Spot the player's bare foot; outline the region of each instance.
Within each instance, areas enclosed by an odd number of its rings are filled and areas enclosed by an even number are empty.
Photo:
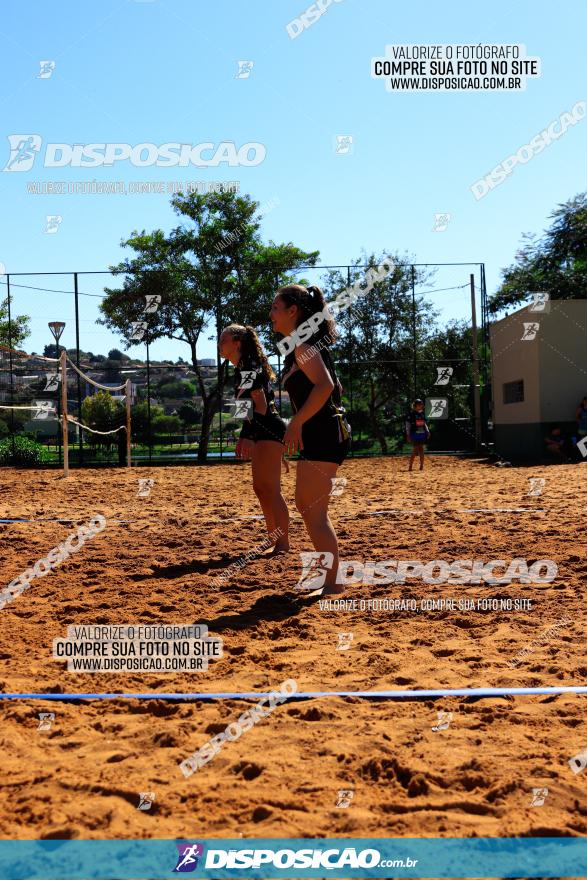
[[[290,552],[290,547],[289,543],[278,542],[265,554],[268,558],[276,556],[282,554]]]
[[[324,596],[340,594],[344,593],[345,589],[343,584],[334,583],[336,584],[326,585],[321,589],[321,595]]]

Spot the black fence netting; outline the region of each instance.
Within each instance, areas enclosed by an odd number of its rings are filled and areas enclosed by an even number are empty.
[[[216,342],[223,327],[234,319],[228,303],[220,301],[198,311],[192,300],[183,304],[177,292],[153,282],[136,286],[137,278],[105,272],[8,274],[0,278],[0,464],[60,465],[63,459],[60,353],[67,350],[67,395],[69,459],[71,465],[123,464],[125,460],[125,432],[106,433],[125,423],[125,391],[118,388],[130,379],[132,464],[232,460],[242,422],[235,414],[231,365],[221,362]],[[329,303],[350,289],[353,299],[336,316],[338,336],[331,350],[343,391],[342,399],[352,431],[351,456],[394,454],[406,451],[405,421],[413,399],[423,398],[431,433],[429,451],[467,451],[489,443],[490,385],[486,290],[483,264],[403,264],[375,283],[364,266],[302,267],[290,275],[292,281],[321,286]],[[289,398],[281,383],[283,360],[267,318],[265,323],[257,321],[259,335],[277,378],[275,390],[278,408],[285,419],[291,416]],[[124,304],[135,295],[131,307]]]

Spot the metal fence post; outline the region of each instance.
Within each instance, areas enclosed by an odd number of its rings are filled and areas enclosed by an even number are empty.
[[[476,312],[475,291],[475,279],[474,274],[470,274],[471,311],[472,319],[472,372],[473,378],[475,442],[475,450],[479,451],[481,439],[481,420],[480,397],[479,374],[479,363]]]
[[[481,410],[482,414],[481,427],[481,438],[484,443],[488,442],[489,438],[488,421],[490,414],[489,408],[492,397],[492,392],[490,375],[489,352],[489,319],[487,294],[485,268],[485,264],[481,262],[480,267],[481,311],[481,335],[483,347],[481,363],[483,382],[483,387],[481,397]]]
[[[79,329],[79,303],[78,280],[78,273],[74,272],[74,291],[75,313],[76,352],[76,364],[79,372],[80,368],[80,352]],[[81,382],[80,373],[77,371],[77,389],[78,419],[83,424],[82,415]],[[83,464],[84,459],[83,452],[83,433],[81,429],[77,427],[78,441],[78,460],[79,464]]]
[[[349,341],[349,407],[350,405],[349,419],[352,419],[354,409],[353,386],[354,350],[353,345],[353,338],[351,330],[352,322],[351,323],[350,311],[349,313],[348,323]],[[351,267],[347,265],[347,287],[351,288],[351,275],[350,271]],[[353,447],[353,433],[351,429],[349,455],[352,456],[354,452]],[[352,428],[352,421],[350,421],[351,426]]]
[[[221,365],[221,359],[219,349],[220,326],[221,316],[221,306],[220,297],[218,296],[216,304],[216,352],[217,374],[217,386],[218,408],[220,455],[220,461],[223,457],[223,441],[222,420],[223,400],[224,388],[220,389]],[[211,427],[213,423],[213,417],[211,423]]]
[[[147,379],[147,404],[148,426],[148,455],[149,465],[152,461],[152,436],[151,413],[151,402],[150,379],[150,363],[148,327],[146,333],[146,357]]]
[[[413,386],[414,388],[413,399],[416,399],[418,395],[417,382],[417,340],[416,317],[415,281],[415,268],[412,263],[411,268],[412,305],[412,325],[413,347]]]
[[[8,332],[9,354],[10,386],[10,403],[12,408],[14,405],[14,384],[13,361],[12,354],[13,348],[12,331],[11,308],[10,275],[7,273],[7,296],[8,318]],[[11,408],[11,435],[12,455],[15,456],[15,439],[14,416],[14,409]]]

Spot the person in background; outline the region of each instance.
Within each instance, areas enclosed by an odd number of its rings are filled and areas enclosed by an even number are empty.
[[[563,432],[560,426],[553,426],[545,439],[547,450],[554,459],[561,462],[569,460],[570,451],[571,453],[569,438]]]
[[[575,417],[578,426],[577,428],[578,440],[586,436],[587,436],[587,395],[582,400],[578,408],[577,408]]]
[[[411,473],[416,455],[418,455],[420,463],[419,470],[423,470],[424,462],[424,447],[430,436],[430,432],[424,414],[424,402],[420,399],[416,399],[412,404],[412,408],[406,420],[405,427],[407,441],[412,444],[412,451],[409,463],[409,470]]]

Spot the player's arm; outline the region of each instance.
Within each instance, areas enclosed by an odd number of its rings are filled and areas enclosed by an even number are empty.
[[[254,381],[248,388],[239,389],[239,397],[245,397],[253,401],[253,407],[254,411],[262,415],[266,415],[268,408],[267,399],[264,390],[263,375],[262,370],[257,366],[254,367],[255,374]]]
[[[254,428],[253,423],[248,419],[244,419],[243,423],[239,437],[240,440],[254,439]]]
[[[303,405],[288,423],[283,441],[286,451],[291,454],[303,449],[303,443],[302,428],[304,423],[319,411],[331,395],[334,388],[334,382],[321,357],[310,351],[310,346],[302,344],[295,348],[294,356],[299,369],[309,378],[313,385],[311,392]]]
[[[310,380],[314,386],[306,401],[294,417],[299,423],[303,424],[320,410],[329,398],[335,386],[331,376],[327,369],[322,357],[309,353],[310,346],[302,344],[295,348],[295,358],[298,366]]]
[[[267,401],[263,388],[257,389],[251,389],[250,396],[253,402],[255,412],[265,415],[267,411],[268,407]]]
[[[245,418],[243,422],[240,433],[236,451],[237,457],[249,457],[249,455],[241,456],[242,446],[242,441],[250,441],[254,440],[254,427],[252,418]],[[235,398],[236,400],[249,398],[249,396],[243,388],[239,387],[235,394]]]

